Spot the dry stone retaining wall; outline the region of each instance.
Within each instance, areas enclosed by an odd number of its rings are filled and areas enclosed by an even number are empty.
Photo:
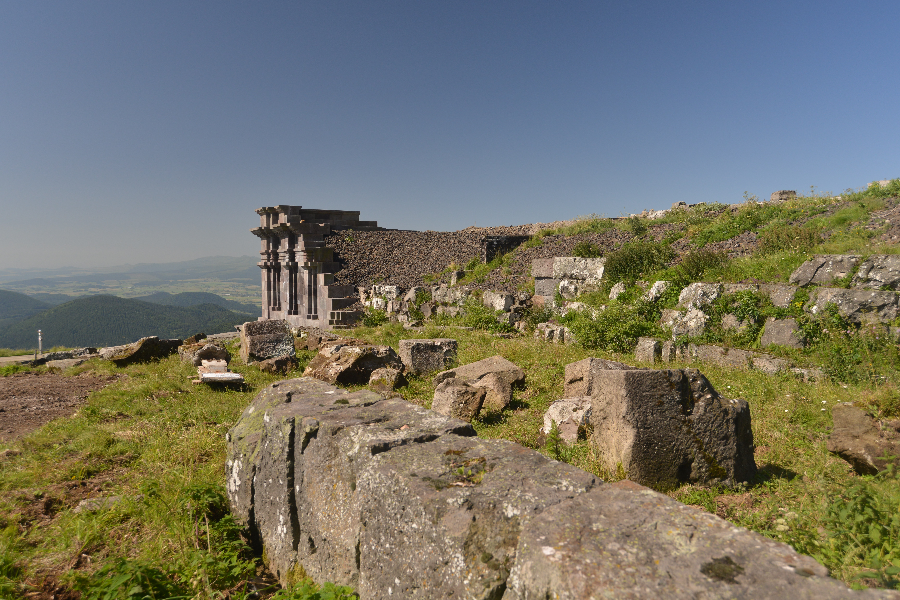
[[[470,425],[398,399],[387,399],[368,391],[349,393],[312,378],[275,382],[255,398],[228,435],[227,492],[232,510],[283,585],[304,577],[356,586],[362,600],[396,598],[530,599],[615,597],[716,598],[900,598],[896,591],[851,592],[843,583],[830,579],[822,565],[788,547],[631,482],[606,484],[585,472],[508,441],[479,439]]]

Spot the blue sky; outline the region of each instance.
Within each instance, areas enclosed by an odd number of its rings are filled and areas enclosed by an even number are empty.
[[[279,204],[354,210],[386,227],[442,230],[553,221],[594,213],[612,216],[685,202],[741,202],[744,190],[763,198],[780,189],[840,191],[900,175],[900,48],[896,34],[900,2],[688,2],[371,1],[285,2],[47,2],[0,2],[0,267],[100,266],[125,263],[187,260],[203,256],[256,254],[259,244],[248,230],[257,224],[256,207]]]

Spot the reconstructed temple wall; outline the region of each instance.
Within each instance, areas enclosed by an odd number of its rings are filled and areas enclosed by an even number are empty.
[[[274,207],[261,207],[256,211],[260,218],[260,226],[251,230],[261,241],[261,257],[262,311],[261,319],[283,319],[295,326],[310,326],[324,329],[351,324],[358,314],[346,309],[356,302],[356,291],[353,286],[334,285],[334,273],[341,267],[334,261],[333,250],[325,245],[324,237],[336,231],[349,230],[371,231],[379,229],[375,221],[359,221],[359,211],[304,209],[300,206],[279,205]]]

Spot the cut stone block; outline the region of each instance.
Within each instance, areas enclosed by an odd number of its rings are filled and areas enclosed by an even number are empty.
[[[797,321],[793,318],[777,319],[771,317],[766,320],[762,336],[760,342],[763,347],[773,345],[777,345],[797,349],[803,348],[804,344]]]
[[[431,409],[439,414],[465,421],[471,421],[477,417],[483,405],[487,389],[480,387],[476,387],[463,379],[450,378],[442,381],[437,387],[435,391]]]
[[[538,453],[507,441],[445,436],[432,443],[400,448],[377,455],[359,478],[360,519],[365,525],[359,537],[360,579],[358,590],[361,598],[461,598],[499,599],[503,595],[509,571],[515,562],[519,533],[531,520],[547,508],[593,488],[599,482],[583,471],[552,461]],[[520,487],[527,480],[527,493]]]
[[[605,467],[614,474],[622,469],[631,481],[660,488],[669,488],[684,482],[733,484],[752,480],[756,472],[749,405],[744,401],[722,398],[697,369],[678,370],[602,371],[596,373],[591,422],[593,427],[592,441]]]
[[[596,379],[597,373],[604,370],[632,370],[636,368],[619,362],[591,357],[576,362],[567,364],[564,369],[564,395],[568,398],[592,396],[597,388]]]
[[[377,346],[357,343],[347,343],[340,340],[324,344],[317,355],[312,359],[304,372],[304,377],[313,377],[332,384],[368,384],[373,371],[380,368],[387,367],[399,370],[403,369],[403,364],[396,352],[390,346]]]
[[[456,363],[458,344],[457,340],[446,338],[438,338],[434,339],[399,340],[399,355],[408,373],[416,376],[446,369]]]
[[[653,363],[660,359],[662,350],[660,342],[654,338],[642,337],[638,339],[635,351],[635,360],[638,362]]]
[[[486,393],[482,408],[499,412],[506,408],[512,400],[512,387],[510,382],[500,374],[491,372],[471,383],[476,387],[484,388]]]
[[[407,383],[406,379],[400,370],[388,367],[384,367],[373,370],[368,383],[369,389],[381,394],[387,394],[401,387]]]
[[[734,525],[710,513],[683,504],[628,480],[602,486],[550,507],[526,524],[519,538],[516,560],[508,581],[504,600],[620,598],[651,598],[679,600],[710,599],[759,599],[834,600],[859,597],[868,599],[896,597],[896,593],[885,590],[853,592],[842,582],[829,578],[827,569],[810,557],[799,554],[789,546]]]
[[[502,377],[509,385],[514,387],[525,383],[525,371],[500,355],[495,356],[439,373],[434,378],[434,386],[447,379],[458,378],[475,382],[490,373],[495,373]]]
[[[778,284],[759,284],[759,291],[769,297],[775,307],[782,308],[788,308],[798,288],[797,286]]]
[[[566,398],[553,402],[545,413],[543,419],[543,425],[540,432],[545,435],[549,434],[555,421],[563,441],[570,445],[574,444],[578,438],[579,431],[583,431],[590,423],[592,402],[590,396],[584,397]]]
[[[285,356],[295,356],[294,340],[288,322],[283,320],[262,320],[247,322],[241,327],[240,344],[240,355],[243,361],[248,364],[258,361]]]
[[[488,291],[483,293],[482,301],[485,306],[497,311],[505,312],[510,310],[514,302],[513,296],[510,294],[492,292]]]

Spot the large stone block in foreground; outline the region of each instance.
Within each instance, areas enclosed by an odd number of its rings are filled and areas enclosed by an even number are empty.
[[[256,396],[227,436],[226,489],[233,514],[283,585],[308,575],[319,584],[328,581],[356,587],[362,600],[404,598],[536,599],[649,598],[782,598],[820,600],[853,597],[898,599],[900,594],[887,591],[852,592],[843,584],[827,577],[824,567],[786,546],[629,482],[603,484],[590,474],[508,441],[475,439],[472,426],[398,399],[386,399],[367,390],[350,393],[313,378],[275,382]]]
[[[602,598],[678,600],[711,599],[821,600],[859,597],[872,598],[897,598],[900,593],[885,591],[850,592],[845,585],[827,577],[827,569],[808,556],[798,554],[788,546],[732,525],[710,513],[688,506],[629,481],[602,486],[550,507],[529,522],[519,537],[516,565],[511,572],[503,600],[589,600]]]
[[[756,472],[749,406],[746,401],[722,398],[697,369],[677,370],[603,370],[594,375],[591,423],[593,427],[592,442],[607,470],[613,474],[622,470],[631,481],[659,488],[673,487],[682,482],[731,484],[752,480]]]

